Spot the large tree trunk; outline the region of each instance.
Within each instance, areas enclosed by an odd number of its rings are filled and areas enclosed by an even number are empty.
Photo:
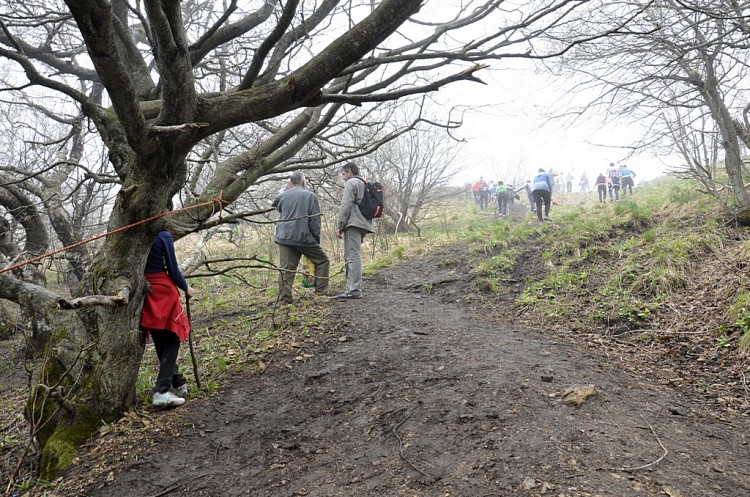
[[[42,477],[51,477],[70,464],[79,445],[94,433],[102,422],[110,422],[117,419],[136,402],[135,387],[145,343],[144,335],[138,329],[143,295],[143,266],[158,223],[150,223],[108,236],[89,271],[83,279],[78,295],[115,295],[123,293],[130,295],[127,305],[120,307],[85,307],[76,311],[57,311],[51,314],[53,320],[48,359],[40,376],[40,381],[29,409],[30,420],[36,429],[42,449],[41,468]],[[138,189],[123,188],[129,195],[119,194],[110,222],[110,229],[121,227],[163,212],[173,192],[165,183],[139,183]]]
[[[725,166],[736,205],[736,213],[750,210],[750,195],[744,185],[743,174],[743,164],[740,147],[740,138],[738,134],[734,119],[726,105],[715,77],[712,64],[706,64],[707,70],[705,80],[697,86],[720,130],[722,146],[725,152]],[[700,77],[694,74],[693,81],[700,81]]]

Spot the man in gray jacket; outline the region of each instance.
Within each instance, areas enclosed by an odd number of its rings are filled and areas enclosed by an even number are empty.
[[[365,190],[365,181],[359,177],[359,170],[356,164],[350,162],[342,167],[342,176],[345,182],[344,191],[338,216],[336,234],[338,238],[344,240],[344,255],[346,267],[346,286],[344,292],[336,296],[337,298],[358,299],[362,297],[362,275],[361,244],[366,234],[374,232],[371,220],[364,217],[357,204],[362,200]]]
[[[275,240],[279,247],[281,270],[279,280],[279,302],[292,303],[292,287],[298,264],[302,255],[307,256],[314,266],[315,295],[327,295],[329,283],[329,260],[320,245],[321,233],[321,222],[319,202],[315,194],[305,189],[305,176],[299,172],[294,172],[290,177],[287,190],[283,191],[274,201],[273,205],[281,214],[276,225],[276,235]]]

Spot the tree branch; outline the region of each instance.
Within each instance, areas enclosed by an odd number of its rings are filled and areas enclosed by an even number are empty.
[[[62,309],[70,310],[73,309],[79,309],[85,307],[101,306],[112,307],[121,307],[127,305],[129,301],[130,288],[122,288],[116,296],[98,295],[93,295],[77,298],[70,300],[62,298],[58,299],[58,306]]]

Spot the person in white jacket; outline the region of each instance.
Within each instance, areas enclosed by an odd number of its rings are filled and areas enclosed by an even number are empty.
[[[360,211],[358,204],[363,198],[365,190],[365,180],[359,177],[359,167],[351,161],[342,167],[342,176],[345,183],[341,204],[337,220],[336,236],[344,241],[344,254],[346,269],[346,285],[343,293],[336,295],[336,298],[355,299],[362,298],[362,273],[361,244],[366,234],[373,232],[372,220],[366,218]]]

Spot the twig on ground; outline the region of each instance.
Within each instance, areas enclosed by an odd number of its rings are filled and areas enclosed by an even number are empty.
[[[219,413],[223,415],[227,414],[226,413],[222,411],[213,403],[211,403],[211,405],[214,409],[215,410]]]
[[[641,466],[635,467],[606,468],[604,468],[605,470],[618,471],[629,472],[641,470],[655,465],[660,462],[663,458],[667,456],[668,450],[664,446],[659,437],[656,433],[653,427],[645,418],[641,413],[640,416],[649,427],[652,433],[661,447],[665,451],[659,458],[652,462]]]
[[[266,371],[273,361],[273,357],[270,357],[267,363],[265,363],[263,368],[262,368],[258,374],[262,374]]]
[[[137,416],[146,418],[147,419],[151,422],[153,423],[154,422],[154,418],[147,414],[139,411],[137,407],[137,405],[136,404],[133,408],[134,413],[135,412]]]
[[[160,497],[169,493],[183,486],[188,485],[194,482],[199,479],[209,475],[212,473],[205,473],[198,476],[188,481],[179,483],[168,488],[150,497]]]
[[[398,434],[396,430],[401,426],[411,417],[412,413],[409,413],[404,419],[391,429],[391,433],[392,432],[399,442],[399,451],[400,457],[416,471],[426,477],[432,480],[433,479],[431,476],[420,469],[409,460],[404,454],[405,450],[402,440]]]

